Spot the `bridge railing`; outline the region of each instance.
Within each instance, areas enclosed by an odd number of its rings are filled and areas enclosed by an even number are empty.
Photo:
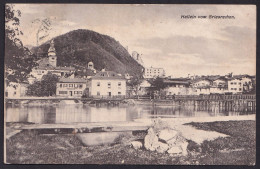
[[[199,100],[197,99],[204,100],[230,100],[247,99],[254,100],[256,99],[256,95],[252,94],[240,94],[228,95],[220,94],[216,94],[214,95],[178,95],[174,96],[174,99],[177,100]]]

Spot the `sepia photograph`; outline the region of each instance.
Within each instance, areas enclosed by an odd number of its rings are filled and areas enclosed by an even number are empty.
[[[5,8],[4,105],[4,164],[106,164],[129,165],[241,165],[254,166],[256,162],[256,5],[156,4],[74,4],[6,3]]]

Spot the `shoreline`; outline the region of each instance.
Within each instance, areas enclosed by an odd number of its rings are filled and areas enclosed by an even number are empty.
[[[44,135],[26,131],[19,133],[7,140],[7,162],[14,164],[23,164],[27,163],[40,164],[63,164],[67,163],[78,164],[159,164],[170,165],[174,164],[187,165],[202,165],[200,164],[213,165],[223,164],[232,165],[238,164],[245,165],[254,165],[255,163],[255,121],[251,120],[241,121],[229,121],[207,122],[202,123],[196,122],[185,124],[206,131],[212,131],[224,133],[229,135],[229,137],[219,138],[209,141],[205,141],[200,145],[192,141],[189,141],[188,149],[189,154],[187,156],[179,157],[171,156],[166,153],[151,152],[142,148],[137,150],[130,146],[129,140],[143,139],[145,133],[140,133],[131,137],[127,136],[122,137],[113,144],[86,147],[76,138],[74,134]],[[71,158],[70,153],[77,154]]]

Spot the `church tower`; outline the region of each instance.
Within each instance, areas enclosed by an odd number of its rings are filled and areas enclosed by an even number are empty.
[[[55,49],[54,44],[54,40],[52,40],[50,44],[50,47],[48,51],[49,63],[51,65],[54,67],[58,66],[57,65],[57,58]]]

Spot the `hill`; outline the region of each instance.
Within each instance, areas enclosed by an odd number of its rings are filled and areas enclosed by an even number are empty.
[[[80,30],[75,30],[59,36],[55,37],[54,40],[57,56],[57,66],[73,66],[78,69],[82,69],[86,67],[88,62],[92,61],[96,70],[100,70],[104,68],[107,70],[115,71],[115,72],[123,74],[128,73],[133,76],[141,76],[143,67],[134,59],[130,55],[126,49],[117,41],[111,37],[94,32],[94,31],[79,29]],[[47,52],[49,48],[49,41],[37,47],[32,48],[32,52],[41,58],[47,57]]]

